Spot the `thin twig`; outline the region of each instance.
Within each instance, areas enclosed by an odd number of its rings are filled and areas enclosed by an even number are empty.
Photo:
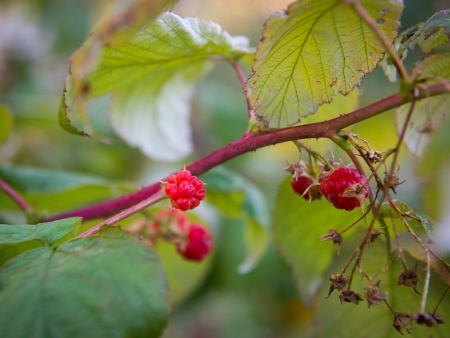
[[[99,232],[101,227],[105,225],[109,226],[114,224],[152,205],[167,197],[163,192],[164,191],[159,191],[159,192],[151,196],[145,200],[137,204],[132,207],[127,209],[112,217],[98,224],[86,231],[74,238],[80,238],[84,237],[91,236]]]
[[[420,307],[420,311],[421,313],[425,313],[427,297],[429,288],[429,284],[431,275],[431,268],[430,255],[428,250],[426,250],[426,273],[423,290],[422,298]]]
[[[240,82],[242,87],[244,87],[247,81],[247,79],[244,73],[237,62],[235,61],[231,61],[233,62],[229,62],[235,71],[238,78]],[[257,118],[255,114],[253,109],[252,109],[249,101],[247,97],[247,101],[248,119],[251,121],[257,121]]]
[[[22,211],[26,213],[33,209],[32,208],[19,194],[8,184],[0,178],[0,189],[4,191],[19,207]]]
[[[409,75],[404,66],[393,46],[392,43],[381,29],[376,22],[371,16],[358,1],[354,1],[354,7],[356,11],[360,16],[370,27],[373,31],[378,37],[381,42],[384,46],[391,57],[394,64],[398,71],[400,76],[404,81],[409,82]]]
[[[408,270],[401,245],[401,244],[398,231],[394,220],[392,215],[391,213],[391,217],[390,217],[395,238],[397,247],[397,255],[400,259],[401,261],[405,272],[408,271]]]
[[[415,108],[416,101],[415,96],[413,100],[414,101],[412,101],[405,121],[400,135],[396,146],[394,149],[394,157],[391,164],[390,173],[391,175],[394,174],[398,160],[399,155],[401,146],[404,140],[407,128]],[[391,188],[388,186],[386,186],[386,190],[387,189]]]
[[[450,289],[450,285],[444,292],[437,304],[432,314],[433,315],[435,314],[439,306],[445,297],[447,293]]]

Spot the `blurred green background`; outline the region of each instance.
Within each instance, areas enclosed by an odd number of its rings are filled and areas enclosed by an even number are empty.
[[[100,177],[109,181],[130,183],[119,187],[110,185],[108,192],[81,189],[77,194],[96,200],[117,195],[128,189],[152,183],[179,168],[240,137],[246,128],[247,120],[245,99],[237,79],[228,64],[220,64],[216,70],[198,84],[197,94],[192,104],[192,127],[196,151],[191,157],[177,163],[157,163],[145,157],[136,149],[130,147],[114,135],[109,125],[107,112],[108,100],[102,97],[90,103],[91,118],[95,129],[112,139],[112,145],[103,144],[93,139],[74,136],[63,131],[57,124],[57,112],[71,54],[83,43],[90,29],[110,1],[68,0],[53,0],[5,1],[0,2],[0,104],[6,107],[13,119],[11,132],[0,148],[0,164],[26,166],[75,172]],[[315,305],[307,307],[298,300],[296,287],[289,268],[272,246],[255,269],[243,276],[236,271],[245,256],[242,222],[205,212],[205,219],[211,220],[215,235],[215,255],[198,276],[198,280],[189,288],[190,295],[177,290],[182,296],[173,301],[173,315],[164,337],[214,337],[225,338],[248,337],[305,337],[310,335],[313,326],[310,321]],[[261,0],[183,0],[175,7],[175,12],[183,16],[193,16],[217,22],[233,35],[248,35],[255,47],[258,43],[263,23],[272,12],[286,7],[289,1]],[[286,174],[283,170],[286,157],[292,162],[298,159],[296,148],[290,144],[281,144],[233,159],[226,165],[247,177],[265,193],[269,211],[273,204],[278,185]],[[373,148],[382,151],[393,148],[396,142],[394,113],[387,113],[355,126],[352,130],[368,140]],[[360,107],[395,93],[399,85],[389,83],[381,70],[377,70],[365,78],[361,87]],[[401,26],[407,28],[430,17],[434,12],[450,6],[447,0],[407,0]],[[413,207],[420,207],[412,157],[404,150],[401,154],[402,179],[407,179],[408,185],[399,186],[398,197]],[[14,205],[1,205],[0,222],[19,223],[23,220]],[[328,156],[328,149],[332,150],[337,158],[344,157],[329,141],[313,140],[308,143]],[[412,52],[405,63],[410,69],[418,57]],[[72,194],[62,197],[70,203],[84,203],[84,199],[76,200]]]

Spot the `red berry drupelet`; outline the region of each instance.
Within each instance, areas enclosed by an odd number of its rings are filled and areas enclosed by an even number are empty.
[[[355,197],[344,197],[344,192],[350,187],[356,184],[363,186],[367,181],[366,177],[360,174],[356,169],[345,167],[339,167],[330,174],[327,178],[322,180],[319,187],[320,193],[326,197],[329,202],[333,203],[334,207],[338,209],[343,209],[350,211],[361,205],[359,200]],[[363,199],[368,197],[369,189],[366,185],[359,193],[359,195]]]
[[[311,195],[309,191],[305,193],[305,192],[311,185],[315,183],[315,181],[312,177],[308,176],[299,176],[293,180],[291,184],[292,188],[293,188],[294,192],[300,195],[307,200],[312,200],[316,199],[316,196]]]
[[[174,174],[170,175],[165,185],[165,192],[171,200],[172,207],[184,211],[196,208],[205,197],[206,190],[202,181],[195,176],[192,176],[190,170],[183,169]]]
[[[200,261],[211,251],[212,245],[212,238],[210,233],[202,226],[198,224],[192,223],[188,230],[186,241],[181,242],[177,244],[177,249],[180,254],[185,258],[189,260]]]

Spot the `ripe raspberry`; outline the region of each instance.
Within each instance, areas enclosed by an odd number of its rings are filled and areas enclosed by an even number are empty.
[[[317,196],[311,195],[309,190],[305,195],[305,192],[311,185],[315,183],[315,181],[312,177],[306,176],[298,176],[297,178],[292,181],[291,185],[294,191],[295,192],[300,195],[307,200],[313,200],[318,198]]]
[[[174,174],[170,175],[165,185],[165,191],[172,203],[172,207],[184,211],[196,208],[205,197],[206,190],[205,190],[203,182],[195,176],[192,176],[189,170],[183,169]]]
[[[194,223],[190,225],[187,236],[187,242],[182,242],[177,244],[177,251],[185,258],[189,260],[200,261],[211,251],[212,245],[212,238],[210,233],[202,226]]]
[[[345,167],[340,167],[332,172],[327,178],[321,181],[319,191],[338,209],[343,209],[350,211],[359,206],[361,206],[360,203],[356,197],[344,197],[344,191],[351,186],[357,184],[364,185],[366,182],[366,177],[360,174],[356,169]],[[369,188],[365,186],[361,192],[361,197],[366,198],[369,193]]]

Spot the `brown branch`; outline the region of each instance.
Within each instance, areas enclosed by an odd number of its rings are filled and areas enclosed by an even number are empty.
[[[399,92],[389,97],[348,114],[342,115],[332,120],[316,123],[287,128],[256,135],[251,135],[233,142],[195,162],[194,162],[186,168],[191,171],[193,175],[200,175],[219,165],[248,152],[254,151],[260,148],[284,142],[301,139],[329,137],[330,134],[336,133],[342,129],[375,116],[402,105],[411,102],[412,98],[402,96]],[[46,221],[76,216],[83,217],[85,220],[109,216],[119,211],[130,207],[138,203],[156,193],[160,187],[160,183],[158,182],[130,194],[124,195],[118,198],[70,211],[51,217]],[[441,83],[426,88],[419,93],[415,100],[447,93],[446,85]]]

